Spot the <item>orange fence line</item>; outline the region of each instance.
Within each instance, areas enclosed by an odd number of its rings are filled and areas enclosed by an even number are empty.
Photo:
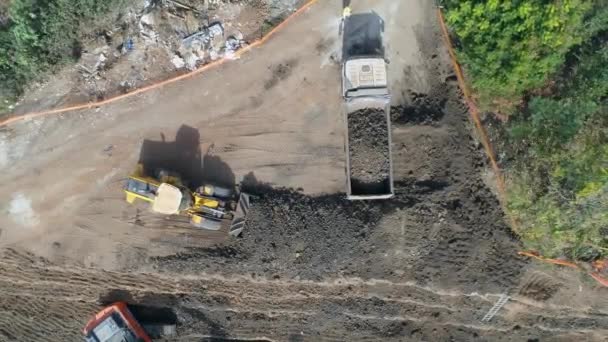
[[[507,205],[507,195],[505,182],[500,169],[496,160],[496,156],[486,130],[479,117],[479,111],[472,98],[468,87],[465,81],[464,76],[456,55],[441,9],[437,8],[437,13],[443,34],[444,41],[450,55],[450,59],[458,80],[458,84],[466,102],[471,118],[475,124],[475,127],[487,156],[490,160],[490,164],[496,176],[496,182],[503,206]],[[572,262],[564,260],[546,258],[535,252],[518,252],[517,254],[529,257],[556,265],[570,267],[575,269],[582,270],[580,266]],[[588,274],[599,283],[604,286],[608,287],[608,279],[602,277],[596,272],[592,272]],[[508,216],[511,223],[511,227],[515,233],[519,233],[519,229],[514,218],[505,209],[505,214]]]
[[[458,82],[460,88],[462,92],[470,114],[489,160],[497,180],[497,187],[501,201],[505,206],[507,198],[505,182],[500,168],[497,163],[494,150],[491,144],[486,130],[479,117],[479,110],[472,99],[470,91],[465,81],[461,66],[458,62],[442,11],[438,8],[438,15],[443,35]],[[545,258],[535,252],[520,251],[519,255],[530,257],[548,263],[569,267],[580,270],[584,270],[580,266],[575,263],[565,260]],[[608,287],[608,279],[602,277],[596,272],[589,272],[588,274],[599,283],[604,286]],[[513,231],[519,234],[519,229],[517,223],[511,215],[505,210],[506,215],[509,217]]]
[[[517,253],[519,254],[518,255],[526,256],[534,258],[538,260],[554,264],[559,265],[565,266],[577,269],[581,268],[576,264],[568,261],[557,259],[552,259],[543,257],[537,253],[533,252],[521,251]]]
[[[439,7],[437,11],[443,35],[444,41],[448,50],[453,67],[456,74],[459,86],[462,92],[472,120],[474,122],[477,133],[480,139],[496,178],[496,183],[499,196],[502,204],[506,207],[507,203],[506,186],[502,172],[497,162],[494,150],[491,144],[485,127],[482,123],[479,114],[479,110],[472,99],[471,94],[466,82],[460,65],[457,59],[442,11]],[[520,233],[517,223],[513,217],[505,209],[505,213],[508,217],[510,221],[512,230],[516,233]]]
[[[542,256],[535,252],[530,252],[522,251],[517,254],[524,256],[531,257],[541,261],[549,263],[568,267],[583,271],[584,269],[580,266],[575,263],[569,261],[557,259],[546,258]],[[588,272],[588,275],[594,279],[600,284],[608,288],[608,279],[603,277],[597,272]]]
[[[174,83],[198,74],[210,69],[218,66],[233,58],[225,57],[223,58],[206,64],[195,70],[185,74],[181,75],[146,86],[124,94],[119,95],[100,101],[84,103],[56,109],[28,113],[20,115],[10,116],[0,121],[0,126],[4,126],[28,119],[50,115],[91,108],[109,104],[130,97]],[[255,41],[249,45],[235,52],[235,57],[239,57],[254,48],[263,44],[273,35],[280,30],[290,21],[317,2],[319,0],[310,0],[281,22],[265,35],[261,38]]]
[[[597,281],[597,282],[606,287],[608,287],[608,279],[601,277],[598,273],[594,272],[590,272],[589,275]]]

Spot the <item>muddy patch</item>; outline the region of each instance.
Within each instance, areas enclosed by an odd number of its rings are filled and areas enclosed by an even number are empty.
[[[297,66],[298,62],[296,59],[292,59],[274,66],[270,67],[269,69],[271,76],[264,84],[264,89],[268,90],[276,86],[279,82],[284,80],[288,78],[291,74],[293,69]]]
[[[553,297],[561,287],[561,284],[550,277],[541,273],[536,272],[530,275],[523,281],[523,285],[519,289],[518,294],[529,298],[538,301],[545,301]]]
[[[394,124],[417,124],[430,125],[440,120],[444,116],[445,96],[433,97],[426,94],[418,93],[409,93],[410,103],[405,105],[397,106],[391,108],[391,119]]]

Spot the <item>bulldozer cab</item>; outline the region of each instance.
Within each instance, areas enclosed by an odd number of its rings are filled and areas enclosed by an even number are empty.
[[[132,176],[127,179],[124,189],[126,196],[126,201],[129,203],[133,203],[136,199],[140,199],[149,202],[153,202],[157,194],[160,183],[157,182],[151,179],[147,179],[134,176]]]
[[[141,163],[137,165],[135,170],[127,180],[124,187],[124,191],[126,195],[126,201],[131,204],[137,199],[143,200],[147,202],[154,203],[158,195],[159,189],[160,186],[165,183],[176,187],[183,188],[180,176],[176,173],[161,169],[155,170],[152,172],[153,176],[148,175],[144,169],[144,167]],[[167,197],[169,190],[165,190]]]

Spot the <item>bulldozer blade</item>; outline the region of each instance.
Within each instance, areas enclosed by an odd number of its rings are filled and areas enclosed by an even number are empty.
[[[240,193],[239,198],[232,222],[230,227],[229,234],[236,237],[240,235],[245,227],[246,219],[249,210],[250,204],[250,195],[245,193]]]

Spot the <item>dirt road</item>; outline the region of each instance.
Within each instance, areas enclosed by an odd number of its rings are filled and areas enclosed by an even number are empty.
[[[3,256],[0,262],[0,340],[77,341],[84,320],[105,302],[122,299],[140,305],[168,309],[178,318],[178,341],[197,341],[207,337],[267,338],[280,341],[355,340],[518,340],[551,338],[555,340],[603,340],[607,323],[605,294],[573,276],[559,277],[550,269],[538,269],[515,255],[520,245],[510,233],[496,199],[483,180],[484,155],[471,136],[468,120],[441,43],[432,1],[353,1],[354,11],[373,10],[384,18],[393,105],[393,150],[396,198],[386,202],[349,202],[344,199],[345,172],[338,58],[341,2],[320,0],[261,48],[199,76],[107,107],[14,125],[2,131],[0,188],[5,214],[0,219]],[[259,197],[252,208],[243,238],[226,241],[224,234],[192,230],[184,222],[156,217],[144,208],[125,206],[120,183],[141,158],[159,163],[169,160],[190,177],[221,177],[223,182],[235,182],[244,177]],[[479,321],[503,292],[514,297],[489,325]]]

